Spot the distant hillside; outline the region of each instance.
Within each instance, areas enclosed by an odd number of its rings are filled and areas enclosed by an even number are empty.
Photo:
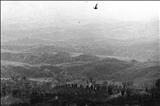
[[[20,52],[24,52],[37,54],[42,53],[52,53],[61,52],[76,53],[80,53],[96,55],[116,56],[120,57],[124,57],[132,59],[136,59],[141,61],[145,61],[149,59],[154,60],[156,60],[158,56],[159,50],[160,48],[158,39],[154,40],[142,39],[136,40],[138,39],[128,40],[120,40],[108,38],[104,39],[88,39],[88,41],[85,39],[80,39],[72,40],[72,39],[64,41],[55,41],[51,42],[46,40],[47,41],[38,39],[21,39],[16,41],[12,41],[4,43],[1,47],[2,51],[12,51],[16,52],[16,51]]]
[[[47,45],[52,44],[52,41],[48,40],[40,39],[35,38],[37,39],[33,38],[29,38],[27,37],[25,38],[14,40],[7,41],[2,43],[4,45],[14,45],[12,46],[17,45],[27,46],[36,45]]]
[[[53,77],[54,79],[55,75],[58,75],[62,70],[59,68],[55,66],[46,65],[40,66],[42,65],[37,66],[25,65],[14,65],[13,63],[11,64],[2,64],[1,69],[1,77],[4,78],[15,76],[24,76],[32,78],[42,78]]]
[[[38,65],[34,65],[20,64],[11,62],[7,63],[1,62],[3,63],[1,67],[1,76],[6,77],[14,76],[17,75],[30,77],[35,78],[40,78],[53,77],[61,75],[61,76],[57,78],[61,79],[66,78],[77,79],[88,78],[92,78],[96,80],[105,80],[124,81],[132,81],[136,84],[138,85],[147,84],[152,84],[152,80],[154,80],[160,78],[160,71],[159,73],[160,66],[159,62],[151,62],[153,61],[147,62],[128,61],[124,61],[113,58],[106,58],[102,60],[94,60],[86,62],[87,61],[74,61],[62,64],[52,65],[44,65],[46,64]]]
[[[72,65],[68,66],[70,67],[64,66],[67,68],[64,68],[66,72],[67,71],[69,73],[74,74],[72,75],[76,75],[77,78],[81,76],[85,76],[89,78],[90,77],[97,79],[109,79],[109,75],[110,77],[113,73],[121,71],[132,66],[132,63],[127,62],[118,60],[113,58],[106,58],[106,59],[93,62],[84,64]]]
[[[58,52],[81,53],[97,55],[117,56],[140,60],[143,61],[148,59],[152,59],[152,60],[156,59],[157,55],[160,54],[158,50],[160,46],[159,41],[159,19],[155,18],[147,21],[128,21],[108,20],[96,22],[80,24],[70,24],[66,26],[60,27],[53,24],[49,25],[50,24],[40,26],[36,24],[37,25],[32,25],[29,23],[24,24],[20,23],[7,23],[8,27],[4,27],[2,34],[2,38],[11,38],[7,41],[2,40],[2,49],[17,50],[15,49],[21,50],[27,52],[35,52],[33,53],[42,52]],[[16,38],[18,40],[11,40]],[[29,25],[31,27],[25,27]]]
[[[143,85],[143,83],[148,84],[148,85],[152,83],[151,81],[156,79],[160,78],[160,66],[159,62],[148,62],[144,63],[138,63],[137,65],[137,63],[131,67],[128,68],[119,72],[112,74],[114,75],[110,78],[115,78],[119,77],[121,79],[118,79],[123,81],[126,80],[130,80],[135,81],[136,84]]]
[[[70,62],[83,61],[96,61],[100,59],[100,58],[96,56],[88,55],[83,54],[79,56],[73,57],[68,53],[64,52],[59,52],[51,54],[47,53],[43,53],[45,52],[37,54],[33,53],[16,53],[8,52],[4,52],[2,53],[1,54],[1,60],[11,61],[18,62],[26,63],[31,64],[55,64],[66,63]]]
[[[89,55],[85,54],[81,54],[81,55],[74,57],[73,56],[74,61],[95,61],[100,60],[100,58],[96,56],[92,55],[87,54]]]

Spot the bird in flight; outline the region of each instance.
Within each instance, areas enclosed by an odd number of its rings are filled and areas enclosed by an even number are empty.
[[[98,9],[98,2],[94,7],[94,9]]]

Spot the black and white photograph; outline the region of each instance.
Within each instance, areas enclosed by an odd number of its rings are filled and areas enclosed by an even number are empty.
[[[160,36],[159,32],[160,28],[160,1],[107,1],[101,0],[103,1],[1,1],[1,94],[1,106],[160,106]]]

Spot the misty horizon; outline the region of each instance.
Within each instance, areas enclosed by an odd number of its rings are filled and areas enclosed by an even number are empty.
[[[158,3],[152,2],[138,2],[134,1],[130,2],[126,2],[92,1],[64,2],[63,3],[56,1],[49,1],[45,2],[41,1],[37,2],[22,1],[22,2],[18,1],[16,2],[2,1],[2,10],[1,17],[2,15],[1,21],[2,25],[1,26],[2,32],[1,34],[2,42],[10,40],[22,39],[27,37],[29,38],[33,38],[59,40],[63,40],[76,37],[81,36],[76,33],[87,32],[82,34],[87,37],[89,33],[91,38],[96,39],[95,35],[104,39],[110,38],[122,40],[132,39],[136,38],[137,39],[153,39],[151,38],[158,39],[159,23],[158,25],[159,19],[158,15],[159,11]],[[98,3],[99,8],[96,10],[93,9],[93,6]],[[141,32],[144,30],[148,30],[152,30],[148,34]],[[121,33],[128,33],[127,30],[135,34],[127,35]],[[112,30],[114,34],[115,33],[120,33],[121,35],[116,34],[116,35],[112,34]],[[135,32],[130,31],[135,29]],[[145,28],[141,29],[141,26]],[[121,31],[125,29],[127,31]],[[91,36],[93,33],[93,37]]]

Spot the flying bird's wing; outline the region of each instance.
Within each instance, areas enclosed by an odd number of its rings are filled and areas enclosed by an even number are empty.
[[[98,2],[96,5],[97,8],[98,4]]]
[[[98,3],[97,3],[94,8],[94,9],[98,9]]]

